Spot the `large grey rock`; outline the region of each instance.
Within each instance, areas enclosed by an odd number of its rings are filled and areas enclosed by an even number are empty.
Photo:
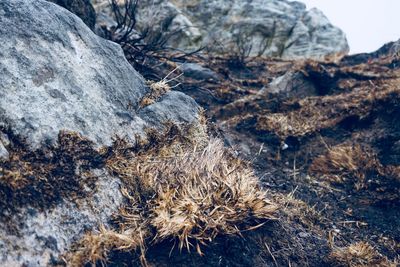
[[[139,101],[151,90],[146,87],[143,79],[130,65],[125,59],[121,48],[116,44],[105,40],[93,34],[79,18],[54,4],[43,1],[23,0],[6,0],[0,2],[0,66],[2,73],[0,77],[0,128],[11,128],[14,134],[26,139],[33,149],[43,144],[53,144],[57,139],[59,131],[63,129],[75,131],[92,140],[98,145],[110,145],[114,136],[121,136],[133,141],[135,134],[144,135],[143,129],[152,124],[140,111]],[[186,118],[185,123],[195,122],[198,117],[198,108],[196,102],[188,100],[188,96],[184,95],[173,100],[173,105],[180,108],[179,113],[170,111],[170,121],[180,122],[180,112],[185,108]],[[156,103],[160,112],[171,107],[170,103],[164,106]]]
[[[194,100],[183,93],[175,91],[169,91],[157,102],[153,104],[146,107],[139,111],[139,116],[150,126],[161,129],[164,127],[164,123],[170,121],[175,122],[175,124],[184,124],[189,125],[194,121],[193,114],[198,114],[198,108],[196,103]]]
[[[319,11],[315,9],[306,12],[305,5],[299,2],[294,2],[283,0],[249,0],[245,1],[239,0],[228,1],[224,0],[201,0],[195,1],[171,0],[181,9],[204,34],[204,42],[215,46],[222,47],[223,52],[238,49],[238,46],[245,50],[250,49],[250,55],[276,56],[287,59],[308,58],[319,58],[328,54],[344,53],[348,51],[347,41],[343,32],[330,24],[326,17]]]
[[[281,57],[288,59],[313,58],[322,58],[327,55],[343,54],[343,55],[348,53],[349,49],[345,35],[340,29],[332,25],[326,17],[320,10],[314,8],[304,13],[303,14],[292,29],[290,29],[290,35],[285,41],[283,51]]]
[[[176,39],[170,39],[170,46],[189,51],[204,45],[214,52],[221,53],[227,53],[238,52],[247,53],[252,56],[267,56],[280,57],[285,59],[322,58],[327,55],[346,54],[349,49],[345,35],[340,29],[332,25],[320,10],[314,9],[307,11],[305,5],[299,2],[283,0],[202,0],[189,1],[183,0],[148,0],[140,2],[142,7],[138,13],[138,25],[147,24],[156,27],[167,24],[167,32],[179,32]],[[96,2],[99,14],[106,10],[104,4],[105,0],[91,0]]]

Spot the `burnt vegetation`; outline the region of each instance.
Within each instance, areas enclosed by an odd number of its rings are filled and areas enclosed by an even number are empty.
[[[137,17],[141,7],[145,3],[138,0],[126,0],[121,3],[117,0],[110,0],[110,4],[113,16],[117,24],[111,28],[103,27],[101,30],[104,37],[121,45],[129,62],[146,78],[157,80],[163,78],[153,66],[154,65],[161,64],[165,61],[176,61],[183,62],[186,58],[199,52],[205,48],[201,47],[193,51],[189,52],[184,52],[174,48],[169,45],[169,41],[174,38],[178,38],[180,33],[185,29],[170,30],[171,21],[164,21],[159,25],[155,25],[151,23],[139,25]],[[155,16],[158,14],[152,14]]]
[[[400,127],[398,121],[400,113],[400,71],[397,57],[377,53],[367,58],[355,56],[314,61],[295,62],[272,58],[249,57],[251,48],[238,41],[238,50],[233,54],[221,56],[207,54],[205,50],[186,53],[168,47],[168,40],[177,33],[168,31],[168,25],[139,27],[136,18],[140,2],[136,0],[130,0],[121,5],[112,0],[111,5],[117,25],[114,29],[104,29],[107,38],[120,44],[132,65],[149,80],[150,93],[142,100],[141,107],[152,104],[173,87],[190,95],[206,108],[201,127],[182,129],[171,123],[162,134],[149,130],[147,139],[131,145],[117,138],[111,148],[94,149],[91,142],[74,133],[60,133],[58,144],[43,151],[31,152],[23,141],[13,136],[9,146],[10,158],[0,162],[0,206],[2,218],[7,220],[10,209],[29,205],[46,208],[65,199],[85,198],[84,187],[95,189],[95,179],[90,169],[103,168],[121,179],[125,201],[108,228],[100,224],[96,230],[87,232],[60,261],[64,265],[77,266],[120,265],[213,266],[398,266],[400,251]],[[270,91],[270,82],[288,72],[299,73],[301,77],[316,88],[301,95],[284,94]],[[204,80],[182,75],[178,65],[184,62],[196,63],[214,72],[218,80]],[[289,90],[298,90],[296,82],[286,84]]]
[[[176,33],[166,31],[167,27],[159,26],[138,31],[135,20],[138,2],[128,0],[122,8],[132,10],[131,14],[120,11],[113,0],[115,13],[120,19],[111,37],[123,46],[128,59],[145,77],[151,80],[152,92],[142,102],[143,106],[153,103],[164,92],[172,87],[190,95],[206,109],[205,113],[209,120],[209,134],[222,139],[231,152],[227,152],[218,141],[197,145],[186,139],[167,137],[162,145],[148,146],[141,152],[128,152],[124,148],[107,160],[107,168],[124,180],[126,201],[115,221],[115,229],[109,229],[99,226],[98,232],[89,232],[67,256],[74,262],[94,263],[98,262],[152,265],[196,266],[200,265],[255,266],[271,265],[284,266],[397,266],[400,252],[398,213],[400,182],[399,151],[400,129],[396,120],[400,110],[399,69],[395,66],[396,58],[385,52],[372,54],[364,59],[358,55],[345,57],[333,56],[320,61],[287,61],[275,58],[249,57],[252,47],[243,39],[236,40],[236,49],[225,55],[208,54],[207,48],[189,54],[168,47],[168,40]],[[216,78],[208,80],[184,75],[178,66],[185,62],[196,63],[214,72]],[[284,92],[270,90],[270,84],[274,79],[288,73],[293,73],[292,80],[285,85]],[[172,82],[165,84],[165,76]]]

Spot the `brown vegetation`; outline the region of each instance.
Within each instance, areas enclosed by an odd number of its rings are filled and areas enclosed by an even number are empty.
[[[302,136],[320,131],[322,129],[334,127],[345,119],[351,117],[356,117],[359,119],[363,119],[369,116],[371,113],[383,108],[383,106],[400,97],[400,89],[394,84],[399,82],[397,79],[392,85],[388,84],[382,87],[378,87],[371,85],[367,87],[363,87],[348,93],[318,97],[310,97],[297,101],[299,108],[287,113],[278,113],[258,116],[257,129],[269,131],[275,133],[283,139],[289,136]]]
[[[328,148],[326,153],[315,158],[309,168],[310,173],[322,179],[335,183],[342,183],[350,180],[355,183],[356,189],[359,189],[367,187],[367,180],[375,177],[379,180],[378,183],[382,184],[382,180],[390,178],[399,179],[399,166],[391,166],[393,165],[384,166],[380,161],[376,152],[372,147],[358,143],[345,144],[347,143]]]
[[[84,187],[93,188],[94,182],[90,169],[101,164],[101,156],[93,147],[93,143],[77,134],[72,132],[60,132],[58,139],[58,144],[44,151],[31,151],[29,147],[21,141],[17,142],[13,142],[8,148],[10,155],[9,159],[4,161],[0,162],[0,209],[2,213],[10,209],[14,209],[22,205],[28,204],[39,207],[50,206],[63,197],[74,198],[84,197]]]
[[[374,249],[371,245],[366,242],[358,242],[343,248],[335,248],[331,254],[331,258],[335,260],[339,266],[356,267],[367,267],[371,266],[382,267],[394,267],[398,266],[397,263],[389,261],[389,260]]]
[[[364,186],[367,175],[373,173],[380,175],[385,175],[385,171],[376,154],[370,147],[364,147],[359,144],[342,144],[329,149],[327,153],[314,159],[309,169],[312,173],[317,174],[333,182],[342,182],[346,179],[355,177],[357,180],[358,189]]]
[[[146,247],[149,243],[158,243],[165,239],[178,239],[180,249],[185,248],[189,250],[195,248],[198,253],[202,255],[201,246],[215,239],[217,235],[241,234],[241,231],[254,229],[262,225],[268,220],[274,219],[274,214],[277,208],[267,197],[267,193],[260,188],[257,179],[248,167],[230,154],[219,140],[211,140],[207,146],[200,148],[196,146],[189,148],[173,142],[167,147],[158,147],[145,153],[133,154],[129,156],[112,158],[108,161],[107,165],[111,172],[121,177],[126,187],[124,194],[127,198],[128,205],[122,209],[117,220],[119,227],[118,231],[107,231],[102,228],[99,234],[89,233],[77,246],[76,252],[69,257],[74,264],[78,261],[82,263],[106,259],[109,249],[133,250],[140,247],[143,255]]]

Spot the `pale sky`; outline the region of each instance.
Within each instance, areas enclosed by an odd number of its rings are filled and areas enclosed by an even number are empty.
[[[384,44],[388,42],[400,39],[400,0],[297,0],[306,4],[308,9],[316,7],[322,11],[328,18],[332,24],[339,27],[345,32],[350,48],[350,53],[372,52],[379,48]]]

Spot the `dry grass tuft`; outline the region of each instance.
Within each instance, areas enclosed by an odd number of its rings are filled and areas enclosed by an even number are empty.
[[[266,193],[259,188],[257,180],[253,173],[238,160],[232,157],[219,140],[213,140],[203,149],[194,148],[190,149],[173,144],[167,148],[164,147],[152,153],[138,156],[133,160],[118,161],[119,166],[109,166],[116,172],[123,170],[120,174],[123,178],[130,185],[134,195],[140,197],[141,201],[146,203],[151,225],[157,229],[155,240],[178,237],[181,247],[192,248],[191,240],[202,244],[215,238],[216,234],[234,234],[240,233],[240,226],[250,224],[258,219],[272,219],[276,207],[266,197]]]
[[[108,255],[111,250],[116,249],[116,250],[129,251],[143,246],[143,238],[142,233],[134,231],[125,231],[122,233],[118,233],[112,230],[107,230],[104,226],[100,226],[98,233],[88,233],[81,239],[78,245],[75,249],[74,253],[67,255],[68,262],[68,266],[83,266],[89,263],[96,267],[97,262],[102,265],[106,265]]]
[[[157,230],[156,238],[161,239],[169,237],[178,237],[181,248],[185,246],[188,250],[192,245],[189,240],[202,244],[213,239],[219,234],[239,234],[242,225],[253,225],[257,219],[272,219],[276,207],[266,197],[266,193],[259,188],[258,182],[253,173],[242,165],[239,161],[228,156],[220,140],[213,140],[203,151],[199,151],[195,148],[191,151],[185,152],[174,157],[169,157],[153,159],[144,158],[137,161],[137,169],[140,176],[150,180],[157,196],[152,200],[151,207],[153,215],[151,223]]]
[[[149,88],[150,88],[150,92],[144,97],[143,98],[140,103],[140,107],[144,107],[150,105],[154,103],[162,96],[166,93],[171,90],[171,88],[167,80],[163,79],[157,82],[148,82]]]
[[[390,261],[385,257],[375,250],[369,243],[365,242],[358,242],[356,243],[344,248],[335,248],[331,254],[331,258],[335,260],[340,266],[357,267],[368,267],[372,266],[381,267],[392,267],[399,266],[395,263]]]
[[[384,178],[386,184],[394,186],[393,182],[400,181],[400,166],[396,166],[390,165],[384,166],[380,161],[377,154],[374,149],[367,145],[355,144],[357,143],[348,144],[344,143],[328,149],[326,153],[315,158],[309,168],[309,172],[318,176],[330,182],[337,183],[342,183],[349,179],[355,179],[355,186],[357,190],[366,187],[366,181],[374,181],[377,177],[379,180],[378,184],[382,187]]]
[[[349,144],[342,144],[329,149],[327,153],[316,158],[312,163],[309,169],[311,173],[317,174],[333,182],[342,182],[347,178],[357,177],[357,188],[363,187],[368,174],[373,174],[384,175],[385,171],[376,154],[370,147],[364,146],[357,144],[347,145]]]
[[[181,75],[179,75],[170,79],[168,79],[170,75],[171,75],[178,69],[176,68],[170,72],[161,80],[157,82],[149,81],[147,82],[149,86],[150,90],[150,94],[149,92],[141,101],[139,106],[142,108],[146,106],[150,105],[156,102],[159,98],[165,94],[173,88],[178,86],[180,84],[175,85],[171,87],[170,84],[173,81],[177,80]]]
[[[146,265],[145,255],[146,245],[160,242],[166,239],[178,240],[180,249],[185,247],[189,250],[195,248],[198,253],[202,255],[201,246],[211,241],[218,235],[224,235],[239,234],[243,231],[255,229],[269,220],[274,219],[274,214],[277,208],[267,197],[267,193],[261,189],[253,172],[242,162],[234,158],[224,146],[220,140],[213,139],[203,149],[196,146],[190,148],[177,142],[169,142],[167,146],[150,149],[145,153],[136,152],[130,156],[119,154],[107,162],[107,166],[111,172],[120,176],[127,188],[122,191],[128,201],[126,207],[122,208],[116,222],[120,225],[117,231],[107,231],[101,228],[99,233],[87,235],[77,246],[77,250],[69,256],[71,262],[75,264],[83,264],[88,262],[105,261],[108,253],[111,249],[122,250],[133,250],[140,248],[142,256],[142,264]]]

